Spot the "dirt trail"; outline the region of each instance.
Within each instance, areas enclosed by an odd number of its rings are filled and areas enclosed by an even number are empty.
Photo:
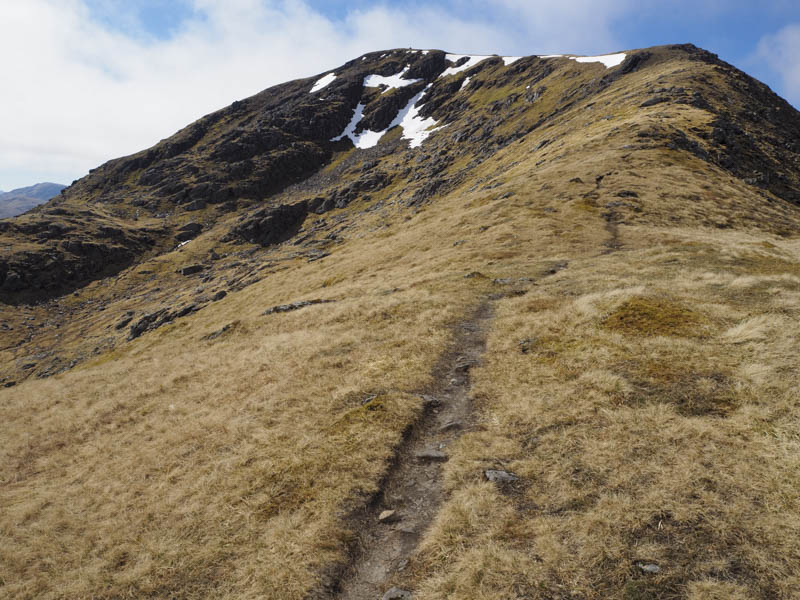
[[[491,302],[485,300],[474,313],[456,326],[456,338],[451,350],[441,358],[434,372],[436,381],[425,393],[426,411],[399,450],[394,464],[387,476],[380,494],[354,521],[360,527],[356,559],[341,581],[338,592],[333,597],[339,600],[380,600],[393,583],[402,588],[403,572],[423,533],[431,525],[443,500],[442,481],[442,466],[447,458],[448,447],[470,426],[472,415],[469,369],[478,364],[485,349],[487,324],[493,313]],[[387,510],[397,511],[388,521],[380,522],[378,517]]]

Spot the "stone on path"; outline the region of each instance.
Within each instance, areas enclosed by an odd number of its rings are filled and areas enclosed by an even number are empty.
[[[383,510],[378,517],[378,521],[384,523],[390,523],[398,521],[400,518],[395,510]]]
[[[416,454],[416,459],[424,461],[447,461],[448,459],[447,454],[439,450],[431,449],[426,449]]]
[[[495,482],[504,483],[511,482],[519,480],[519,477],[513,474],[506,471],[500,470],[493,470],[491,469],[484,472],[486,479],[491,482]]]
[[[438,432],[446,432],[448,431],[462,428],[463,424],[462,422],[457,420],[453,420],[446,423],[439,427]]]
[[[383,595],[382,600],[406,600],[412,598],[411,592],[396,587],[392,587]]]

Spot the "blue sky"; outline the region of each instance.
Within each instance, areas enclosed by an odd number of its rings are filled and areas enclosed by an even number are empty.
[[[662,44],[690,42],[712,51],[765,83],[800,107],[800,0],[669,0],[434,0],[429,2],[288,0],[1,0],[0,5],[0,51],[3,61],[4,110],[0,111],[0,188],[5,190],[46,180],[68,183],[108,159],[146,148],[202,115],[276,83],[323,72],[365,52],[390,47],[434,47],[462,53],[518,55],[557,53],[597,54]]]

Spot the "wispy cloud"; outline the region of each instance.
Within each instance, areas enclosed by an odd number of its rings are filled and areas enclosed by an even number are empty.
[[[795,23],[784,27],[776,33],[764,36],[760,41],[757,49],[755,59],[765,64],[781,78],[784,96],[795,106],[800,106],[800,23]]]

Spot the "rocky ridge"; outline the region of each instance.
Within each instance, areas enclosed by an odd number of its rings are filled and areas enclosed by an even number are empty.
[[[675,46],[628,52],[610,69],[601,62],[581,62],[558,57],[544,58],[461,57],[440,51],[395,50],[364,55],[325,75],[281,84],[205,117],[148,150],[108,162],[66,189],[60,197],[25,217],[0,223],[1,242],[7,249],[0,261],[0,294],[6,302],[28,301],[60,295],[170,249],[219,224],[229,229],[222,240],[267,245],[288,241],[308,216],[343,208],[358,198],[368,202],[372,194],[394,184],[411,191],[404,203],[415,206],[467,180],[471,169],[501,149],[534,132],[542,137],[538,150],[556,142],[545,134],[555,121],[575,111],[599,110],[594,101],[603,93],[625,88],[618,102],[634,97],[637,108],[656,110],[668,104],[692,106],[708,113],[708,126],[682,129],[670,124],[651,125],[635,132],[631,150],[666,146],[691,153],[788,202],[800,203],[796,170],[800,124],[797,112],[763,85],[709,53],[691,46]],[[687,76],[683,85],[660,85],[657,81],[629,89],[624,81],[633,73],[668,61],[705,64],[701,72]],[[351,148],[355,139],[367,157],[353,174],[319,177],[333,158]],[[431,139],[418,149],[400,137],[410,124],[379,135],[403,114],[413,110],[419,123],[433,124],[419,133]],[[396,163],[387,169],[383,157],[409,152],[402,168]],[[711,86],[713,75],[724,75],[728,89]],[[608,118],[613,118],[615,107],[604,103]],[[363,145],[366,134],[375,137],[368,148]],[[292,186],[295,195],[281,194]]]

